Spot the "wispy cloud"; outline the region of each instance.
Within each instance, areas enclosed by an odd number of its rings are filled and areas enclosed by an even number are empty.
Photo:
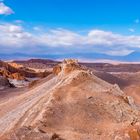
[[[2,2],[0,2],[0,15],[10,15],[14,13],[14,12],[11,8],[7,6]]]
[[[137,24],[140,23],[140,19],[136,19],[134,22]]]
[[[135,32],[135,29],[131,28],[129,28],[130,33],[131,32]]]
[[[135,35],[127,36],[113,33],[108,31],[98,30],[95,29],[91,30],[84,35],[79,34],[79,33],[64,29],[59,28],[57,29],[51,29],[48,31],[39,32],[38,28],[37,27],[37,31],[33,29],[33,31],[29,31],[20,25],[4,23],[5,24],[0,24],[0,46],[1,52],[24,52],[29,53],[27,52],[32,51],[32,53],[65,53],[65,54],[70,52],[73,53],[86,53],[84,52],[90,53],[94,52],[107,54],[117,56],[123,56],[137,50],[140,50],[140,36],[133,36]]]

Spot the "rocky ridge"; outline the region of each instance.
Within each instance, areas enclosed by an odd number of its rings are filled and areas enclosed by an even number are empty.
[[[5,113],[1,112],[0,119],[0,129],[1,139],[24,140],[30,140],[34,139],[41,140],[87,140],[102,140],[105,138],[108,140],[135,140],[140,139],[139,123],[140,121],[139,110],[134,101],[132,97],[126,96],[116,83],[113,85],[106,82],[97,77],[90,71],[84,67],[78,64],[77,60],[68,59],[70,60],[64,60],[63,64],[58,64],[53,71],[55,75],[52,79],[21,96],[14,99],[16,101],[13,105],[10,100],[4,104],[10,104],[14,107],[10,109],[11,111]],[[4,106],[0,104],[0,108]]]

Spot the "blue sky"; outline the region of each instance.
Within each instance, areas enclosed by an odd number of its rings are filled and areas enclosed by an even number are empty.
[[[84,29],[99,28],[103,29],[110,30],[124,34],[129,33],[127,28],[138,28],[137,30],[140,30],[137,25],[135,24],[135,20],[140,18],[140,7],[139,9],[140,1],[138,0],[86,0],[5,0],[5,4],[9,5],[14,11],[16,13],[10,16],[2,17],[0,18],[7,21],[20,20],[22,20],[31,24],[38,24],[45,25],[51,27],[61,27],[72,29]]]
[[[25,51],[28,48],[33,54],[40,53],[45,54],[49,53],[57,54],[61,53],[65,54],[72,53],[102,53],[113,56],[123,56],[128,55],[133,52],[140,52],[140,0],[0,0],[0,41],[1,53],[11,53],[20,52],[29,53]]]
[[[5,20],[11,21],[16,19],[23,20],[23,21],[35,24],[47,25],[51,27],[56,27],[79,28],[91,28],[98,27],[104,29],[109,29],[114,30],[120,28],[120,32],[122,32],[122,28],[136,27],[135,23],[134,25],[134,20],[140,18],[140,7],[139,9],[140,1],[138,0],[116,0],[118,1],[112,0],[5,0],[5,4],[9,5],[13,10],[14,10],[15,14],[2,18]]]

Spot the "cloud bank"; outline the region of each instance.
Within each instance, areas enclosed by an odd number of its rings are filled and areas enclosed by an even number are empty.
[[[11,8],[7,6],[2,2],[0,2],[0,15],[10,15],[14,13],[14,12]]]
[[[20,25],[5,23],[1,24],[0,25],[0,47],[1,53],[11,52],[32,53],[41,53],[45,54],[50,53],[54,53],[52,54],[59,53],[63,54],[70,53],[101,53],[110,55],[115,56],[124,56],[129,54],[134,51],[140,51],[140,36],[133,36],[135,35],[127,36],[123,35],[114,33],[113,32],[94,29],[89,31],[85,34],[83,35],[79,33],[72,31],[60,28],[47,30],[47,31],[39,29],[39,27],[37,28],[33,27],[32,30],[28,31],[27,29]]]

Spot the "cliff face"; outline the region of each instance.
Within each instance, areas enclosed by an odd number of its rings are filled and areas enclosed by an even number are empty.
[[[19,80],[24,80],[25,78],[25,77],[22,73],[24,72],[19,68],[23,68],[21,67],[15,67],[15,65],[11,65],[5,62],[1,61],[0,62],[0,75],[7,78]]]
[[[7,78],[0,76],[0,90],[1,90],[8,88],[13,87],[15,86],[11,84]]]
[[[52,78],[45,83],[37,87],[23,95],[19,97],[15,97],[15,101],[13,104],[10,99],[7,103],[8,107],[4,106],[0,104],[2,108],[10,111],[8,112],[4,112],[0,111],[0,133],[1,139],[24,140],[30,140],[34,139],[43,140],[102,140],[106,139],[109,140],[135,140],[135,138],[140,139],[139,135],[140,121],[140,113],[132,98],[124,94],[117,85],[113,85],[106,82],[97,77],[87,70],[82,66],[78,64],[76,60],[66,60],[61,64],[60,64],[54,68],[55,77]]]
[[[28,68],[24,67],[21,65],[20,65],[13,63],[9,63],[11,64],[1,61],[0,62],[0,74],[1,76],[5,76],[5,77],[13,79],[22,80],[26,78],[32,78],[41,77],[45,77],[49,75],[51,73],[49,72],[37,72]]]

